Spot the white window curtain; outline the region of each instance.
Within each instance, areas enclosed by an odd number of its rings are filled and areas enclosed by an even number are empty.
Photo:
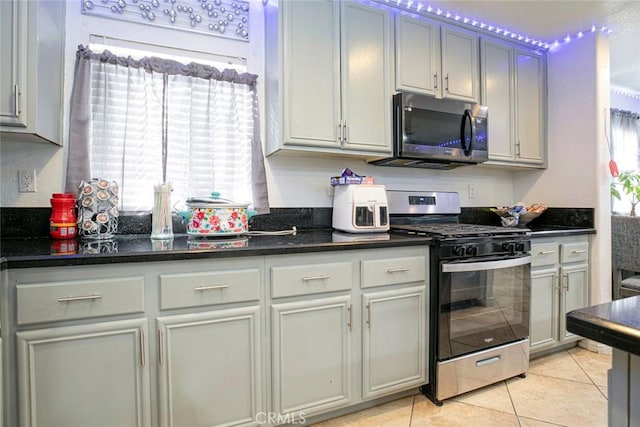
[[[615,109],[611,109],[610,119],[611,127],[611,144],[612,158],[616,163],[620,171],[635,171],[640,170],[640,116],[636,113]],[[622,200],[612,199],[612,211],[614,212],[627,214],[631,208],[631,203],[623,195]]]
[[[80,181],[95,178],[115,180],[120,187],[120,209],[124,211],[149,211],[153,204],[153,186],[162,182],[172,182],[172,201],[184,200],[189,196],[206,196],[216,190],[225,198],[248,203],[260,213],[267,213],[269,209],[264,162],[260,137],[255,75],[228,70],[221,71],[205,65],[192,63],[187,65],[174,61],[151,57],[139,59],[118,57],[107,51],[96,53],[80,45],[78,49],[71,106],[66,191],[76,193]]]

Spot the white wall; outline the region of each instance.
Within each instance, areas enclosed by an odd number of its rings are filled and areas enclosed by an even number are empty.
[[[459,191],[463,206],[484,206],[498,204],[509,204],[513,202],[512,172],[506,170],[466,167],[448,171],[419,170],[371,166],[359,160],[328,158],[294,157],[277,155],[266,159],[267,175],[271,206],[276,207],[331,207],[332,200],[328,193],[329,177],[339,174],[344,167],[349,167],[357,173],[375,176],[377,183],[384,184],[390,188]],[[76,48],[80,44],[88,44],[90,34],[186,49],[236,56],[246,57],[249,71],[264,77],[264,26],[262,8],[259,2],[251,2],[251,36],[249,43],[177,30],[173,30],[89,16],[81,14],[79,2],[68,2],[65,68],[65,101],[70,97]],[[4,139],[0,143],[0,155],[2,163],[0,174],[0,207],[48,207],[51,193],[63,191],[66,149],[46,144],[24,144]],[[18,193],[17,188],[17,169],[36,169],[38,193]],[[263,80],[259,78],[259,94],[264,119],[264,92]],[[475,199],[467,198],[469,182],[475,185]],[[65,127],[68,122],[68,105],[65,105]],[[264,134],[264,120],[261,128]]]
[[[562,46],[558,51],[551,52],[548,57],[548,130],[549,168],[539,173],[519,173],[514,176],[514,195],[529,199],[540,199],[550,206],[581,207],[594,207],[597,233],[592,240],[591,302],[595,304],[611,300],[611,248],[608,150],[605,135],[605,119],[609,114],[609,50],[608,39],[599,33]]]

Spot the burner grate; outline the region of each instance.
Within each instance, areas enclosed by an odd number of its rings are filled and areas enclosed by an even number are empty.
[[[450,238],[453,237],[468,237],[485,236],[508,235],[520,235],[525,234],[530,230],[523,228],[512,228],[493,226],[471,224],[459,223],[443,223],[441,224],[412,224],[392,225],[391,228],[392,231],[410,234],[415,234],[437,236]]]

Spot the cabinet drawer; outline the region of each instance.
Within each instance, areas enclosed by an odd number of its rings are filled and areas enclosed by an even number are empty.
[[[546,265],[551,265],[559,263],[559,245],[556,243],[546,243],[544,244],[536,244],[532,245],[531,254],[532,258],[531,265],[532,267]]]
[[[351,290],[353,282],[353,270],[351,261],[342,261],[344,262],[299,264],[294,266],[271,266],[271,290],[273,298],[329,292],[344,290]]]
[[[257,267],[248,269],[228,270],[221,271],[173,274],[160,275],[160,306],[162,310],[186,307],[192,307],[245,301],[258,300],[260,296],[260,271]]]
[[[561,244],[561,262],[565,263],[588,260],[588,242],[583,242],[579,243]]]
[[[114,315],[144,312],[144,277],[126,277],[114,279],[83,280],[49,283],[24,284],[16,286],[17,298],[17,323],[21,325],[34,323],[69,320]]]
[[[361,287],[367,287],[424,281],[426,277],[426,257],[422,256],[414,257],[392,258],[373,260],[365,260],[361,261]]]

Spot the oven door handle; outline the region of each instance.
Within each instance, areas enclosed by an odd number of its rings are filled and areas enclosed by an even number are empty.
[[[530,264],[531,260],[531,256],[525,256],[516,258],[503,260],[487,261],[464,263],[446,263],[442,264],[442,272],[446,273],[457,272],[482,271],[513,267]]]

